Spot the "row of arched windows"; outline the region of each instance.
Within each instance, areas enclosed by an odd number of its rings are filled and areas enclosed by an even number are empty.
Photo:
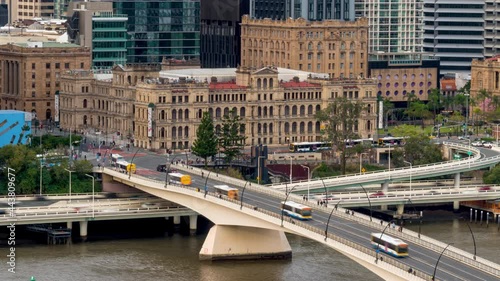
[[[284,115],[287,116],[289,115],[296,116],[298,115],[298,109],[299,111],[299,115],[301,116],[305,116],[306,114],[306,107],[305,105],[301,105],[300,107],[295,105],[290,107],[290,105],[289,107],[288,105],[284,107]],[[321,106],[320,105],[316,105],[315,107],[315,111],[313,113],[313,105],[309,105],[308,107],[307,105],[307,115],[312,115],[321,110]],[[290,113],[290,109],[291,107],[291,115]]]

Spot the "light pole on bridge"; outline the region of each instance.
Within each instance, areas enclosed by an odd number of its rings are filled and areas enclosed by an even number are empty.
[[[395,220],[390,220],[392,221],[389,221],[387,225],[386,225],[381,233],[381,234],[378,241],[377,240],[376,256],[375,263],[379,262],[378,261],[378,254],[380,250],[380,240],[381,240],[383,235],[386,230],[394,221]]]
[[[370,208],[370,222],[372,222],[372,208],[370,199],[368,194],[365,188],[360,184],[359,185],[363,190],[364,191],[368,201]]]
[[[337,208],[340,203],[343,199],[340,199],[337,203],[334,208],[333,207],[329,215],[325,229],[325,242],[327,241],[328,233],[328,228],[331,217],[334,210],[337,210]]]
[[[449,243],[443,250],[439,256],[436,263],[432,277],[431,281],[435,281],[435,278],[437,267],[442,256],[448,247],[454,243]]]

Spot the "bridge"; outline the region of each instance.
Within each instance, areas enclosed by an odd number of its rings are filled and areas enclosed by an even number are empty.
[[[489,149],[481,150],[477,148],[453,142],[442,142],[445,146],[452,150],[466,152],[470,151],[474,154],[470,157],[462,160],[456,160],[417,166],[409,168],[401,168],[357,174],[352,174],[307,181],[296,181],[291,184],[296,186],[295,191],[316,190],[333,189],[356,186],[360,184],[382,184],[382,190],[387,191],[389,182],[396,181],[406,181],[412,179],[421,179],[446,175],[455,175],[455,188],[460,186],[460,172],[472,171],[484,168],[492,167],[500,162],[500,153]],[[288,189],[288,184],[283,183],[270,185],[275,189],[284,190]]]
[[[314,210],[313,221],[297,221],[283,217],[280,202],[288,200],[303,201],[301,196],[249,183],[245,181],[208,173],[205,182],[193,187],[178,186],[135,175],[127,175],[103,167],[102,172],[103,186],[120,183],[187,207],[211,220],[215,225],[210,231],[200,251],[200,259],[255,258],[275,258],[291,256],[291,248],[283,232],[288,232],[307,237],[337,250],[386,280],[432,280],[434,273],[436,260],[440,259],[440,265],[436,275],[437,280],[497,280],[500,275],[500,265],[491,262],[451,246],[405,229],[400,232],[358,213],[347,214],[340,201],[335,208],[318,206],[314,202],[302,202]],[[396,259],[384,254],[378,254],[372,247],[369,238],[372,232],[383,232],[389,235],[400,238],[409,244],[410,257],[402,259]],[[221,181],[240,189],[240,201],[217,195],[211,187]],[[201,174],[202,170],[191,167],[176,166],[176,168],[184,168],[195,174]]]
[[[10,225],[12,223],[19,225],[48,224],[51,223],[67,223],[67,227],[71,229],[73,221],[80,223],[80,236],[84,239],[87,235],[87,231],[88,221],[96,221],[151,218],[163,218],[174,217],[174,224],[180,223],[180,216],[190,216],[190,228],[193,233],[196,229],[196,220],[197,214],[191,209],[157,199],[147,198],[103,199],[99,199],[93,202],[91,199],[74,199],[80,197],[89,197],[87,196],[77,195],[69,198],[73,198],[71,202],[65,201],[59,201],[47,206],[18,207],[17,205],[14,209],[7,209],[5,214],[0,215],[0,226]],[[23,196],[24,201],[34,200],[34,197]],[[58,196],[58,198],[62,197],[66,198],[69,196]]]

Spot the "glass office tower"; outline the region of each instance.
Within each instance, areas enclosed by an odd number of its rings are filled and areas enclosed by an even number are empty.
[[[128,18],[127,26],[128,42],[127,63],[152,64],[156,64],[161,63],[163,57],[170,59],[199,59],[200,55],[200,0],[178,0],[174,1],[144,0],[116,0],[113,4],[115,14],[125,14]]]

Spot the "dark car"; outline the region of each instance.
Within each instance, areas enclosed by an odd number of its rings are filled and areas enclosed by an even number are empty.
[[[377,192],[372,194],[368,197],[374,198],[381,197],[381,196],[385,196],[384,192],[380,191]]]
[[[166,170],[166,165],[164,164],[160,164],[162,165],[158,165],[156,169],[157,169],[158,172],[165,172]]]
[[[479,187],[478,190],[480,192],[485,192],[494,190],[491,188],[493,187],[487,186],[481,186],[483,187]]]
[[[35,200],[40,201],[46,201],[47,199],[45,196],[41,195],[35,195]]]

